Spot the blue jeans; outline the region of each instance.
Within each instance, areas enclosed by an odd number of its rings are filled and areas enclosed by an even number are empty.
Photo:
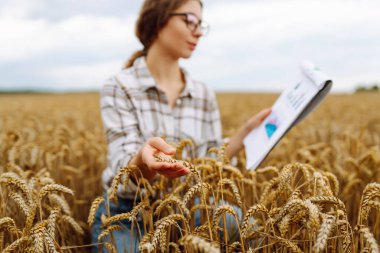
[[[232,243],[233,242],[238,241],[240,238],[239,230],[238,229],[238,225],[234,217],[230,215],[226,215],[224,220],[221,216],[219,220],[219,225],[223,230],[225,225],[227,230],[228,236],[228,242]],[[195,227],[201,226],[202,225],[201,216],[201,212],[202,211],[198,210],[194,212],[195,222]],[[240,221],[242,218],[242,211],[238,206],[230,204],[233,208],[236,214],[237,214],[237,217]],[[197,198],[194,198],[194,205],[197,205],[201,203],[201,199],[199,197],[195,197]],[[224,237],[224,232],[220,230],[219,234],[219,238],[223,243]],[[214,203],[214,198],[210,196],[210,203]],[[216,206],[220,206],[224,203],[220,201]],[[223,224],[223,219],[225,222],[225,224]],[[212,216],[210,216],[210,219],[212,219]]]
[[[113,231],[112,234],[118,252],[122,253],[126,252],[133,253],[137,253],[139,243],[145,231],[142,222],[138,222],[138,228],[135,222],[132,227],[132,224],[128,219],[115,223],[122,227],[122,231]],[[104,201],[99,207],[96,214],[94,223],[91,229],[91,236],[92,244],[98,244],[98,237],[103,230],[101,226],[101,215],[107,213],[105,203]],[[118,203],[116,204],[109,200],[110,208],[110,215],[113,216],[122,213],[130,212],[134,206],[134,201],[120,198],[118,198]],[[239,240],[239,235],[237,225],[235,220],[232,216],[228,215],[226,217],[226,223],[228,234],[228,240],[230,243]],[[198,209],[194,214],[195,218],[195,226],[201,226],[201,213]],[[108,252],[104,246],[92,246],[92,253],[97,253],[102,247],[104,252]],[[233,206],[235,211],[237,214],[240,220],[242,216],[242,212],[239,207]],[[109,235],[103,239],[102,242],[110,242],[111,240]],[[195,197],[194,204],[200,204],[200,199]],[[223,227],[223,220],[222,217],[219,221],[219,226]],[[220,232],[220,239],[223,241],[224,236],[222,232]],[[107,198],[107,193],[104,191],[103,196],[106,201]]]
[[[120,225],[123,229],[120,231],[116,230],[112,232],[112,236],[114,240],[117,252],[128,252],[133,253],[138,252],[138,246],[141,239],[144,234],[144,226],[142,222],[138,222],[138,227],[135,221],[133,224],[128,220],[126,219],[121,221],[116,222],[115,224]],[[107,215],[106,206],[105,200],[99,207],[96,214],[93,226],[91,228],[91,240],[92,244],[98,244],[98,237],[103,230],[102,226],[101,219],[102,214]],[[113,216],[118,214],[130,212],[134,206],[134,202],[133,200],[118,198],[118,202],[117,204],[109,200],[110,210],[110,215]],[[108,252],[104,246],[92,246],[92,253],[100,252],[100,249],[103,248],[103,252]],[[110,236],[108,235],[100,242],[111,242]],[[106,190],[103,194],[104,199],[107,200],[107,195]]]

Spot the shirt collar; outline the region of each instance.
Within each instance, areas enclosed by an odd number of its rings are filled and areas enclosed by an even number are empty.
[[[142,91],[146,91],[151,88],[156,88],[157,90],[157,85],[147,66],[146,62],[146,58],[143,56],[136,59],[133,65],[136,73],[137,78],[140,84],[140,87]],[[181,69],[182,73],[183,72],[185,79],[185,87],[180,96],[181,97],[189,96],[194,97],[195,97],[195,87],[194,82],[191,78],[187,72],[187,71],[182,68]]]

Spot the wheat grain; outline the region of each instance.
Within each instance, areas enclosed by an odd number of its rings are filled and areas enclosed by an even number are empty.
[[[25,244],[27,244],[30,240],[30,238],[26,236],[24,236],[16,240],[6,247],[2,252],[2,253],[6,253],[17,252],[16,250]]]
[[[48,216],[47,232],[48,236],[46,236],[53,239],[55,238],[56,224],[57,219],[60,210],[58,208],[54,208],[50,213],[49,218]]]
[[[34,252],[40,253],[44,253],[45,240],[45,236],[47,223],[47,221],[45,220],[38,223],[32,228],[31,233],[31,238],[33,242],[33,246]]]
[[[182,220],[186,222],[186,218],[182,215],[170,215],[156,222],[155,227],[156,225],[156,228],[153,234],[152,239],[149,245],[142,245],[142,248],[151,248],[156,249],[161,242],[161,239],[164,233],[165,235],[167,232],[168,227],[172,225],[176,225],[178,226],[177,220]]]
[[[201,192],[206,196],[209,189],[210,191],[211,187],[209,184],[201,182],[200,182],[190,188],[186,193],[183,198],[183,202],[185,205],[193,198],[196,193]]]
[[[235,217],[235,219],[237,219],[237,215],[235,211],[232,206],[228,205],[222,205],[218,207],[217,208],[213,215],[212,222],[212,226],[215,230],[218,227],[219,219],[220,216],[226,213],[227,213]]]
[[[169,252],[181,253],[179,246],[175,243],[174,242],[170,242],[168,245],[169,248]],[[170,250],[170,248],[173,248],[173,250]]]
[[[143,252],[147,251],[148,252],[152,252],[154,250],[152,244],[150,242],[153,236],[153,231],[145,234],[141,240],[138,247],[139,251]]]
[[[89,213],[88,220],[89,221],[87,221],[90,227],[91,227],[95,219],[96,214],[97,210],[102,202],[104,201],[104,198],[101,196],[99,196],[92,202]]]
[[[60,192],[72,195],[74,195],[74,192],[70,189],[62,185],[56,184],[50,184],[43,186],[40,191],[38,197],[39,201],[41,201],[43,197],[50,193],[55,192]]]
[[[181,160],[183,159],[183,151],[186,146],[190,146],[191,152],[192,150],[191,156],[194,156],[194,145],[191,139],[182,139],[176,148],[175,158]]]
[[[71,215],[71,211],[69,205],[64,197],[60,196],[56,194],[49,194],[48,197],[52,205],[58,205],[65,214],[70,215]]]
[[[227,164],[224,164],[222,167],[223,171],[226,171],[231,173],[231,178],[234,178],[235,177],[240,180],[244,179],[244,176],[241,171],[237,168]]]
[[[122,231],[122,227],[118,225],[110,225],[112,226],[108,226],[103,232],[98,235],[98,241],[100,241],[105,237],[111,233],[116,230],[121,231]]]
[[[170,196],[170,197],[161,202],[154,212],[154,215],[159,215],[164,208],[169,205],[173,203],[177,205],[179,208],[181,212],[185,217],[190,218],[190,212],[183,201],[182,201],[178,198],[174,196]]]
[[[104,219],[106,220],[102,221],[103,225],[103,227],[106,227],[115,222],[120,221],[127,219],[131,222],[135,221],[138,213],[140,211],[144,208],[148,207],[148,202],[144,201],[141,201],[139,204],[134,207],[131,211],[127,213],[124,213],[118,214]]]
[[[320,228],[318,232],[318,235],[313,248],[315,252],[321,252],[325,247],[326,246],[328,237],[331,232],[336,219],[334,216],[330,215],[326,215],[324,218]]]
[[[120,183],[124,176],[124,178],[123,183],[125,191],[127,191],[126,187],[127,185],[127,183],[131,174],[136,168],[135,166],[126,166],[128,167],[121,168],[118,172],[113,179],[110,187],[108,190],[108,195],[111,200],[116,203],[117,201],[117,191]]]
[[[366,240],[366,241],[369,245],[370,252],[373,253],[379,253],[379,247],[377,242],[373,235],[367,227],[363,227],[365,228],[361,228],[360,231],[363,235]]]
[[[21,235],[21,231],[18,229],[15,222],[12,218],[8,217],[5,217],[0,219],[0,231],[5,230],[7,230],[14,234],[18,236]]]
[[[290,241],[286,240],[280,240],[281,245],[282,244],[292,251],[292,252],[297,253],[301,253],[303,252],[297,245]]]
[[[114,247],[111,243],[105,242],[104,245],[108,251],[110,253],[117,253],[117,251],[115,247],[115,245]]]
[[[194,235],[186,235],[180,239],[180,243],[183,245],[189,246],[195,250],[196,251],[204,252],[215,253],[220,252],[220,249],[214,246],[210,243],[199,237]]]
[[[261,212],[267,215],[268,215],[268,211],[266,207],[260,203],[249,208],[246,213],[243,219],[243,221],[241,227],[241,234],[243,238],[245,238],[247,234],[248,231],[249,221],[253,215],[257,213],[257,212]]]
[[[73,227],[76,232],[82,235],[84,234],[84,232],[81,226],[70,216],[66,215],[62,215],[60,218],[68,223]]]
[[[234,197],[237,203],[241,208],[243,204],[242,203],[241,197],[237,186],[236,185],[232,180],[223,178],[218,183],[218,187],[223,188],[223,186],[227,184],[228,185],[231,187],[233,194]]]
[[[322,175],[326,176],[329,180],[334,195],[337,196],[339,193],[340,188],[339,183],[339,182],[336,176],[330,172],[328,172],[324,171],[323,173],[322,171]]]
[[[369,183],[365,188],[362,196],[359,214],[359,225],[363,224],[366,222],[368,215],[370,207],[368,206],[370,200],[376,197],[379,197],[380,195],[380,183]]]
[[[336,197],[330,196],[320,196],[316,197],[312,197],[307,200],[311,200],[309,201],[320,204],[328,203],[329,204],[334,204],[338,206],[341,211],[342,209],[345,213],[346,208],[344,204],[341,200]]]
[[[311,202],[312,201],[308,199],[304,201],[305,206],[308,208],[308,220],[306,224],[308,229],[314,230],[318,230],[320,227],[320,218],[319,220],[320,215],[320,211],[318,207]]]

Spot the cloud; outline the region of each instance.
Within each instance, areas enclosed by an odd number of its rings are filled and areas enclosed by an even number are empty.
[[[374,78],[376,72],[375,65],[380,66],[379,54],[380,48],[377,42],[380,38],[376,9],[380,7],[380,3],[367,1],[365,5],[356,1],[331,1],[327,2],[313,1],[235,1],[233,2],[223,2],[206,11],[204,18],[212,21],[212,34],[202,41],[199,56],[209,55],[208,60],[198,59],[193,64],[189,62],[188,67],[198,73],[202,73],[205,79],[218,83],[217,87],[224,89],[253,89],[266,90],[281,89],[284,83],[294,82],[298,63],[305,59],[312,60],[335,79],[334,90],[339,91],[352,89],[354,84],[361,78]],[[361,55],[368,55],[363,63]],[[210,75],[200,72],[205,69]],[[230,86],[228,83],[238,83]],[[361,72],[374,74],[360,74]],[[362,70],[365,65],[366,71]]]
[[[334,91],[353,90],[354,83],[379,81],[378,72],[380,64],[380,32],[376,10],[380,8],[380,2],[376,1],[327,1],[313,1],[291,0],[287,1],[205,0],[204,19],[211,24],[211,34],[202,40],[191,60],[181,62],[196,79],[202,80],[216,90],[282,90],[285,85],[295,82],[298,75],[297,65],[304,59],[311,60],[335,80]],[[141,47],[134,35],[134,24],[142,1],[108,0],[83,1],[69,0],[4,0],[0,9],[0,88],[13,86],[46,87],[54,85],[70,89],[96,88],[108,76],[118,71],[124,62],[133,52]],[[16,69],[19,74],[14,76]]]
[[[123,19],[111,17],[85,16],[74,16],[60,22],[50,23],[43,19],[27,20],[29,19],[20,19],[4,18],[0,20],[0,29],[5,32],[0,33],[0,58],[4,61],[19,61],[28,59],[39,56],[39,57],[50,54],[54,54],[58,55],[68,53],[72,53],[73,59],[77,53],[80,58],[82,55],[95,54],[106,57],[115,54],[115,50],[124,49],[129,46],[133,45],[133,40],[128,38],[127,31],[132,30],[133,20],[130,18]]]

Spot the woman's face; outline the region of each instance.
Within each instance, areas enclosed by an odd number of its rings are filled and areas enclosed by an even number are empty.
[[[172,57],[176,59],[183,58],[189,58],[192,54],[195,49],[202,34],[200,27],[199,27],[194,31],[191,30],[192,26],[194,29],[194,24],[199,24],[200,20],[202,20],[202,9],[199,1],[195,0],[190,0],[171,13],[175,14],[170,17],[166,25],[161,29],[155,42],[160,46],[160,48],[170,55]]]

